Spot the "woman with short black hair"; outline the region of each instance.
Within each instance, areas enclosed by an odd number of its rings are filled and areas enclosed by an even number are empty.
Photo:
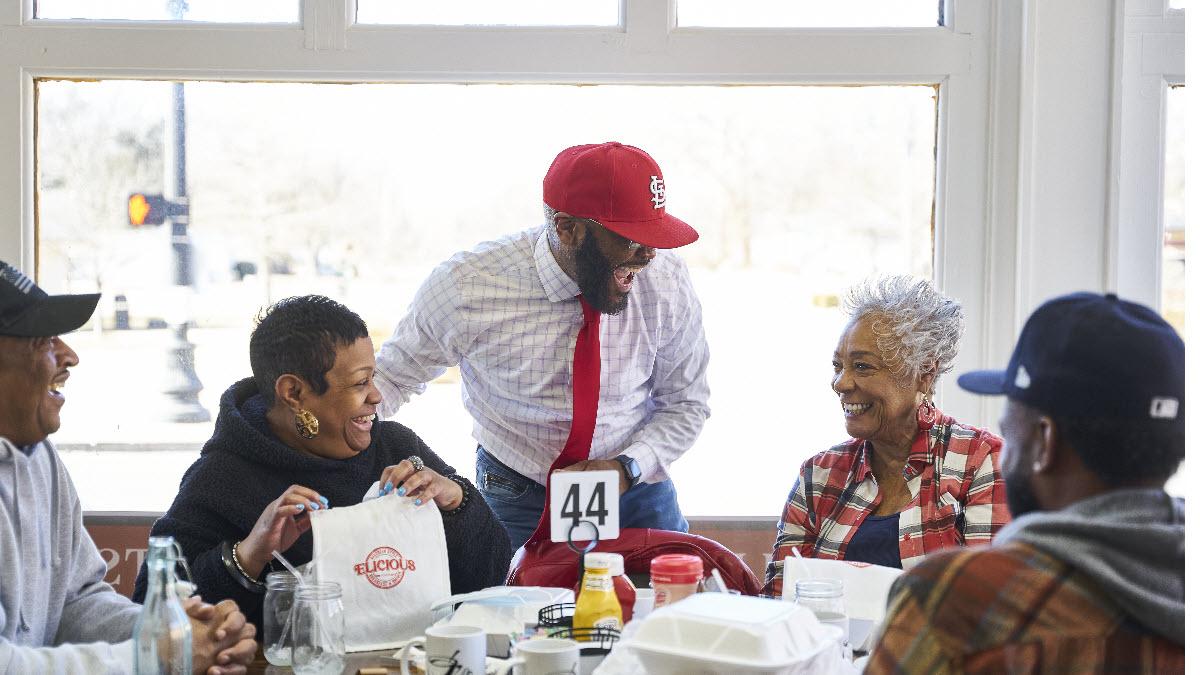
[[[261,631],[263,580],[272,567],[272,551],[279,550],[295,566],[312,559],[311,511],[360,503],[367,489],[378,479],[381,496],[394,493],[434,502],[442,513],[449,560],[452,593],[462,593],[504,583],[510,557],[508,536],[474,486],[444,462],[411,430],[397,423],[376,421],[375,410],[381,397],[373,382],[374,350],[363,319],[343,305],[321,295],[287,298],[270,307],[260,318],[250,340],[251,377],[234,384],[223,395],[214,434],[182,479],[179,493],[168,512],[154,524],[151,535],[171,535],[180,543],[200,592],[207,598],[234,598]],[[135,588],[135,600],[145,596],[146,576],[144,564]]]

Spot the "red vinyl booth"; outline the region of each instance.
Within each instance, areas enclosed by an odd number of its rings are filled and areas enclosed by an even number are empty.
[[[709,576],[714,568],[718,569],[728,588],[744,595],[758,595],[761,583],[756,574],[735,554],[716,541],[697,535],[664,530],[632,528],[622,530],[618,539],[599,542],[594,551],[623,554],[625,573],[631,576],[649,575],[651,559],[663,554],[691,554],[700,557],[704,565],[704,576]],[[573,588],[580,579],[580,556],[565,543],[556,543],[545,540],[520,548],[515,554],[507,581],[507,585]]]

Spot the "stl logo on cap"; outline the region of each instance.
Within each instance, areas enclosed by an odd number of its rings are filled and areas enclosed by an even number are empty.
[[[0,263],[0,278],[10,283],[23,293],[28,294],[34,286],[33,281],[16,269],[4,263]]]
[[[661,209],[665,207],[665,183],[663,179],[653,174],[650,178],[650,183],[649,187],[651,195],[651,201],[654,205],[654,209]]]

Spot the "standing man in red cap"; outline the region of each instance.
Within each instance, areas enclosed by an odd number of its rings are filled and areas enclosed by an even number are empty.
[[[554,159],[543,181],[545,225],[479,245],[440,264],[421,286],[408,312],[378,355],[375,383],[384,396],[379,411],[387,417],[451,365],[462,369],[464,404],[475,420],[478,487],[509,533],[514,551],[532,536],[542,515],[551,470],[617,470],[621,478],[620,526],[687,531],[667,469],[694,443],[709,413],[706,371],[709,355],[701,321],[701,308],[683,260],[667,250],[693,243],[699,236],[692,227],[667,213],[664,175],[655,161],[640,148],[611,142],[567,148]]]

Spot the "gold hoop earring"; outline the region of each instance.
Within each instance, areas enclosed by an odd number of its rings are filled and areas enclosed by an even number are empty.
[[[297,432],[302,438],[309,439],[315,438],[319,432],[319,421],[315,415],[304,409],[300,409],[294,415],[294,421]]]

